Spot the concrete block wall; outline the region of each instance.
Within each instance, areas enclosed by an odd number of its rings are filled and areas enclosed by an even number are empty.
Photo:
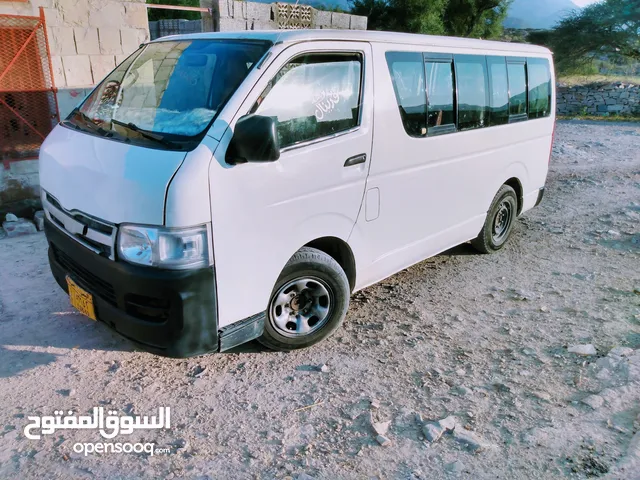
[[[608,116],[617,114],[626,115],[640,115],[640,85],[614,83],[612,84],[599,84],[569,87],[559,87],[557,93],[557,110],[559,115],[569,115],[582,114]]]
[[[39,16],[39,7],[43,7],[49,40],[54,81],[58,91],[57,96],[60,114],[63,119],[89,92],[104,77],[119,63],[149,38],[147,10],[144,0],[45,0],[10,1],[2,0],[0,4],[0,14],[28,16]],[[0,164],[0,221],[4,221],[4,215],[9,212],[28,218],[39,205],[38,160],[19,160]]]
[[[214,31],[261,30],[278,29],[278,3],[265,4],[267,3],[248,2],[243,0],[200,0],[200,6],[212,9],[213,15],[202,14],[205,30]],[[335,12],[324,11],[311,8],[311,28],[320,29],[356,29],[367,30],[367,17]]]
[[[140,44],[149,40],[147,13],[144,0],[29,0],[25,2],[0,1],[0,14],[39,16],[39,7],[44,7],[55,84],[58,89],[75,89],[93,86],[103,78],[123,59],[138,48]],[[68,112],[60,111],[63,115]]]

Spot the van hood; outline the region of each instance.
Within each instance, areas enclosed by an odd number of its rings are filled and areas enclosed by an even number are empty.
[[[70,211],[78,211],[114,224],[129,223],[160,225],[164,223],[165,198],[168,185],[185,158],[186,152],[158,150],[126,144],[74,130],[58,125],[49,135],[40,149],[40,185],[48,193],[55,197],[63,208]]]

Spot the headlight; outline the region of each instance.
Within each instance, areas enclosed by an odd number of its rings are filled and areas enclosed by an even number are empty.
[[[161,268],[181,270],[182,269],[193,269],[209,265],[209,254],[207,232],[207,227],[203,226],[181,229],[170,229],[155,227],[146,227],[130,225],[124,225],[119,228],[118,249],[120,258],[130,263]]]

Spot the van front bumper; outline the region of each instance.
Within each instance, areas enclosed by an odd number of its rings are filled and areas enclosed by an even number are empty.
[[[145,350],[164,356],[177,357],[186,357],[219,350],[219,341],[214,267],[192,270],[176,271],[136,266],[120,261],[113,261],[91,251],[70,237],[47,219],[44,224],[49,247],[48,255],[52,272],[58,284],[68,293],[67,276],[92,295],[97,319]]]

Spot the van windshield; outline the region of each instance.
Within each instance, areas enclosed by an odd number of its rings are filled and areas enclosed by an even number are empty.
[[[98,135],[129,142],[138,140],[142,143],[153,143],[157,146],[170,147],[201,136],[227,101],[245,79],[249,72],[271,45],[266,42],[197,39],[191,40],[162,41],[146,45],[116,68],[88,97],[80,108],[74,110],[65,122],[71,126]]]

